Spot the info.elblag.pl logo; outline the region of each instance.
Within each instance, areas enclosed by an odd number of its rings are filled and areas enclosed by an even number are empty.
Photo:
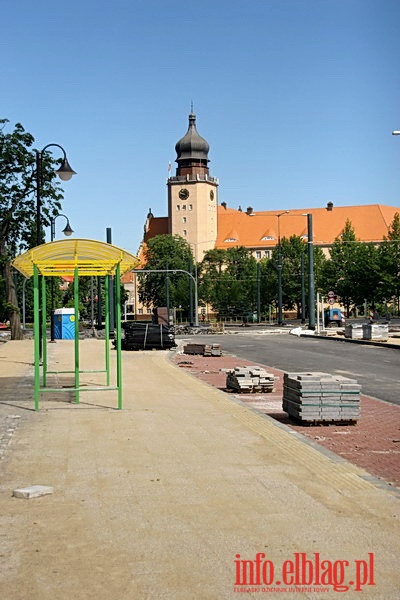
[[[328,591],[332,589],[337,592],[345,592],[351,589],[355,591],[361,591],[364,586],[374,586],[374,553],[368,553],[368,559],[356,559],[352,561],[322,559],[319,552],[309,557],[306,552],[294,552],[293,558],[286,560],[279,566],[275,565],[273,561],[268,559],[265,553],[257,553],[254,560],[243,560],[240,554],[236,554],[235,561],[235,577],[234,592],[260,591],[271,592]],[[248,589],[256,586],[262,586],[255,589]],[[320,587],[325,585],[327,590]]]

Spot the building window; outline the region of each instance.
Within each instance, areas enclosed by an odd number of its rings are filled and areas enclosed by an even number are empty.
[[[182,206],[182,210],[186,210],[186,208],[187,208],[185,204],[183,205]]]
[[[262,239],[261,237],[262,241],[267,241],[272,240],[275,238],[272,236],[264,236]]]
[[[187,219],[186,217],[183,217],[182,220],[183,223],[186,223]]]
[[[188,205],[188,210],[192,211],[193,209],[193,205],[191,204]]]
[[[138,314],[141,315],[143,314],[143,308],[139,308],[138,310]]]
[[[152,314],[152,310],[149,308],[147,308],[147,312],[146,310],[147,314]]]
[[[176,210],[179,211],[180,211],[181,208],[180,205],[176,205]]]
[[[183,236],[187,236],[187,230],[183,230]]]
[[[270,250],[265,250],[264,254],[265,258],[270,258]]]
[[[261,259],[261,251],[256,251],[256,259]]]

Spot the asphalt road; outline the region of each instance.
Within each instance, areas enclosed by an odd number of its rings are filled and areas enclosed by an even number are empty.
[[[249,360],[285,371],[320,371],[355,378],[362,386],[362,393],[395,404],[400,405],[400,348],[396,349],[379,346],[351,343],[339,340],[326,339],[307,337],[297,337],[289,334],[273,335],[229,334],[231,335],[194,336],[189,340],[198,343],[219,343],[223,351],[233,354],[244,359]]]

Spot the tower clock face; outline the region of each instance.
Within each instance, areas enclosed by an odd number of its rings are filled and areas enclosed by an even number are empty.
[[[179,198],[183,200],[186,200],[189,196],[189,191],[185,188],[184,188],[179,191]]]

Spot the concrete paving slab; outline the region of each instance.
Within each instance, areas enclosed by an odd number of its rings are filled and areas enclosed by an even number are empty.
[[[25,499],[36,498],[44,496],[53,493],[53,488],[49,486],[37,485],[25,486],[27,487],[18,488],[13,491],[13,496],[17,498],[21,498]]]

